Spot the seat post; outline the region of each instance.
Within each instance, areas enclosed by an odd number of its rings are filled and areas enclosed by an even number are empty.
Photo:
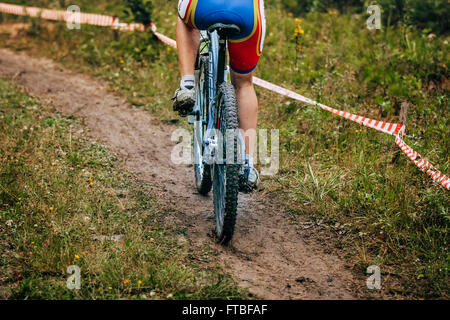
[[[217,32],[219,40],[218,65],[217,80],[218,85],[222,84],[225,80],[226,55],[227,41],[230,36],[234,34],[240,33],[241,30],[239,26],[232,24],[215,23],[208,28],[209,33]]]
[[[219,34],[219,42],[218,63],[218,75],[217,82],[218,80],[218,85],[222,84],[225,80],[225,76],[226,56],[226,48],[227,38],[222,38]]]

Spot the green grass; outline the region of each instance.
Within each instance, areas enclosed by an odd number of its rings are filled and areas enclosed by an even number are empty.
[[[391,137],[360,126],[319,109],[292,101],[258,88],[260,104],[259,127],[280,130],[280,171],[277,176],[263,178],[267,193],[281,198],[295,219],[304,217],[325,224],[335,237],[336,252],[353,262],[355,270],[362,273],[368,265],[378,264],[385,275],[384,289],[396,295],[417,298],[449,298],[449,256],[448,250],[450,218],[448,191],[432,183],[428,176],[417,169],[404,155],[400,154]],[[294,36],[295,17],[284,10],[279,1],[266,1],[266,12],[268,29],[264,52],[256,72],[259,77],[291,89],[330,106],[376,119],[397,122],[401,104],[405,101],[410,103],[405,141],[445,173],[449,174],[449,114],[448,101],[449,79],[449,40],[446,34],[431,40],[428,35],[432,30],[420,30],[401,25],[377,31],[367,30],[364,15],[342,14],[336,11],[325,13],[314,12],[300,16],[304,34],[300,39],[303,48],[298,53]],[[148,35],[121,33],[117,42],[111,30],[86,26],[79,31],[70,31],[62,24],[42,24],[35,22],[28,32],[14,39],[0,37],[2,45],[54,58],[72,69],[90,73],[109,81],[112,89],[127,97],[130,102],[152,112],[164,121],[176,118],[169,101],[178,83],[177,59],[175,52]],[[176,4],[157,0],[153,17],[161,33],[175,38]],[[119,1],[98,4],[81,9],[120,15],[123,8]]]
[[[148,186],[132,177],[104,147],[82,137],[83,128],[73,117],[63,117],[7,80],[0,78],[0,298],[21,299],[167,299],[170,294],[173,299],[220,299],[242,298],[243,294],[237,290],[232,279],[220,269],[194,263],[183,253],[188,243],[178,241],[183,231],[176,227],[165,226],[162,222],[162,216],[173,214],[173,210],[162,205],[153,197]],[[71,291],[66,286],[68,275],[65,271],[70,264],[81,267],[81,289]],[[110,239],[114,236],[119,236],[118,242]]]

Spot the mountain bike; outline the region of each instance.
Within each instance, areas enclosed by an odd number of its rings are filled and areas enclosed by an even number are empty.
[[[195,68],[196,84],[196,104],[188,120],[193,125],[194,139],[193,147],[194,155],[194,167],[196,188],[200,194],[206,195],[213,189],[213,197],[215,221],[215,234],[219,243],[226,244],[232,239],[236,221],[239,187],[239,174],[242,167],[245,149],[238,126],[238,107],[234,88],[229,79],[228,58],[227,53],[228,37],[241,31],[237,25],[227,25],[218,23],[213,25],[206,31],[202,31],[200,45]]]

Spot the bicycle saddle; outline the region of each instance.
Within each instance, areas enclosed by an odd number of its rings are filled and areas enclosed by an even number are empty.
[[[216,23],[208,27],[208,32],[210,32],[217,31],[220,36],[223,37],[228,37],[230,36],[241,32],[241,30],[237,25],[233,24]]]

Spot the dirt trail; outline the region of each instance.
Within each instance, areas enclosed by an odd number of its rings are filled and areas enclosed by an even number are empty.
[[[324,253],[324,247],[307,241],[302,235],[300,226],[290,224],[282,208],[259,194],[240,197],[235,237],[229,249],[217,245],[209,235],[213,227],[212,198],[199,196],[194,188],[192,167],[171,164],[170,157],[174,143],[170,140],[172,132],[178,127],[161,123],[147,112],[133,109],[124,99],[108,92],[106,85],[85,75],[65,70],[50,60],[34,58],[0,48],[0,74],[15,78],[33,95],[51,99],[54,106],[65,115],[73,115],[85,122],[89,129],[88,135],[97,141],[106,145],[121,159],[129,170],[136,173],[141,180],[149,181],[158,197],[175,207],[178,211],[172,216],[175,223],[188,226],[186,237],[193,249],[200,251],[204,245],[209,245],[219,253],[214,258],[234,275],[240,286],[247,288],[259,298],[272,299],[354,299],[363,280],[356,280],[351,271],[345,268],[344,262],[335,256]]]

